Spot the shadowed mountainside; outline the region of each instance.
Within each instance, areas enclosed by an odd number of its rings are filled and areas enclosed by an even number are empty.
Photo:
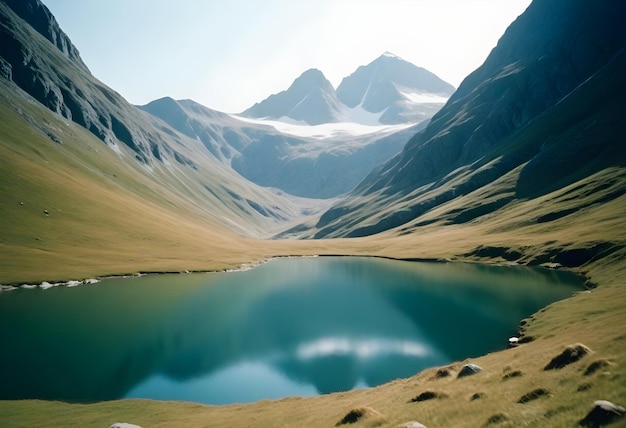
[[[506,189],[492,189],[485,198],[440,219],[452,223],[471,221],[520,200],[546,194],[611,166],[624,166],[626,152],[623,148],[626,79],[625,66],[626,28],[622,24],[626,6],[623,2],[562,1],[535,2],[507,30],[482,66],[467,77],[443,109],[435,115],[426,129],[413,137],[400,154],[372,173],[358,186],[354,193],[325,213],[318,223],[316,237],[369,235],[408,223],[449,202],[491,185],[508,174],[515,174],[515,183]]]

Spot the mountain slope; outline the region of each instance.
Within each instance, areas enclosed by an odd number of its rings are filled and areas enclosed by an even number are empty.
[[[623,56],[626,45],[626,31],[620,20],[626,11],[624,3],[605,1],[593,5],[583,1],[569,2],[535,2],[509,28],[481,67],[468,76],[444,108],[435,115],[426,129],[412,138],[401,153],[363,181],[353,195],[324,214],[317,226],[319,230],[316,236],[358,236],[372,234],[410,222],[447,203],[490,185],[507,174],[515,174],[513,187],[491,196],[491,204],[476,200],[471,207],[456,207],[458,220],[471,221],[514,202],[548,193],[609,167],[624,165],[623,135],[625,71]]]
[[[160,120],[134,107],[91,75],[40,1],[19,2],[28,11],[39,11],[21,18],[9,7],[13,2],[0,2],[0,41],[2,130],[0,137],[1,168],[0,191],[5,201],[2,207],[3,226],[0,236],[2,281],[13,281],[21,274],[23,279],[54,279],[59,271],[75,265],[77,272],[112,273],[140,268],[167,270],[174,260],[188,260],[190,267],[212,258],[225,266],[238,264],[229,257],[245,236],[269,236],[302,214],[314,211],[306,204],[251,183],[215,157],[203,144],[179,132]],[[29,24],[39,25],[41,16],[51,18],[47,27],[54,29],[56,40],[66,40],[60,48]],[[194,250],[180,250],[186,255],[171,255],[169,250],[180,246]]]
[[[372,113],[381,113],[380,122],[388,124],[412,122],[417,122],[429,118],[440,109],[445,101],[454,91],[454,87],[440,79],[435,75],[427,70],[416,66],[390,53],[385,53],[368,65],[359,67],[354,73],[343,79],[337,89],[337,98],[349,108],[361,107],[365,111]]]
[[[331,84],[325,77],[322,72],[316,69],[309,69],[300,75],[287,90],[270,96],[262,102],[258,103],[241,113],[242,116],[256,118],[280,119],[284,117],[297,121],[302,121],[312,125],[340,121],[341,115],[341,106],[336,97],[335,91]]]
[[[407,128],[381,127],[363,127],[364,134],[349,133],[326,136],[323,132],[326,125],[312,126],[291,126],[291,133],[279,127],[279,123],[270,121],[252,121],[212,110],[190,100],[174,100],[169,97],[152,102],[140,108],[161,119],[188,137],[198,140],[221,162],[232,167],[243,176],[259,185],[279,189],[295,196],[311,198],[331,198],[350,191],[375,167],[397,154],[409,138],[419,129],[424,128],[422,124]],[[322,136],[296,135],[301,131],[319,130]]]

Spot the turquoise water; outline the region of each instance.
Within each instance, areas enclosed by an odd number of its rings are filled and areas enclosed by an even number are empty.
[[[504,348],[521,320],[552,302],[568,297],[582,288],[580,280],[570,273],[517,267],[501,267],[454,263],[419,263],[370,258],[323,257],[278,259],[244,272],[179,275],[153,275],[123,279],[109,279],[96,284],[72,288],[58,287],[46,290],[18,290],[0,294],[0,399],[34,398],[86,402],[132,397],[191,401],[214,404],[245,402],[295,395],[306,396],[378,385],[397,378],[410,376],[430,366],[441,365]]]

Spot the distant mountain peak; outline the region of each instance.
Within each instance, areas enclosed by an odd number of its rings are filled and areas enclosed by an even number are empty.
[[[260,118],[278,119],[285,118],[306,122],[310,125],[316,125],[324,123],[337,122],[341,116],[342,107],[336,96],[335,91],[332,85],[320,70],[313,68],[305,71],[295,80],[288,89],[279,93],[272,95],[243,112],[241,116]]]
[[[443,105],[447,99],[454,91],[454,87],[440,79],[432,73],[409,62],[392,53],[387,51],[369,64],[358,68],[354,73],[343,79],[336,91],[320,70],[314,68],[304,71],[291,85],[287,90],[273,95],[243,112],[242,116],[280,120],[287,119],[306,122],[310,125],[334,122],[353,122],[371,125],[371,115],[377,116],[375,122],[381,124],[419,123],[432,117]],[[367,123],[359,121],[368,116]]]
[[[349,108],[360,107],[369,113],[381,113],[380,122],[387,124],[418,122],[429,118],[444,104],[440,101],[430,102],[420,101],[429,98],[436,100],[444,100],[451,96],[455,88],[429,71],[415,65],[390,52],[386,52],[366,66],[362,66],[349,76],[343,79],[336,91],[338,99]]]

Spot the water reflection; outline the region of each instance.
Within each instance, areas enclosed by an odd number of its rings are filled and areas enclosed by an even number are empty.
[[[507,337],[515,331],[518,321],[551,302],[566,297],[580,286],[575,277],[558,272],[458,264],[427,264],[356,258],[279,259],[249,271],[229,274],[165,275],[105,281],[101,284],[70,289],[20,290],[0,295],[0,336],[4,349],[0,357],[0,399],[33,398],[92,401],[129,397],[186,400],[217,404],[339,391],[380,384],[395,378],[409,376],[424,368],[490,352],[505,345]]]

